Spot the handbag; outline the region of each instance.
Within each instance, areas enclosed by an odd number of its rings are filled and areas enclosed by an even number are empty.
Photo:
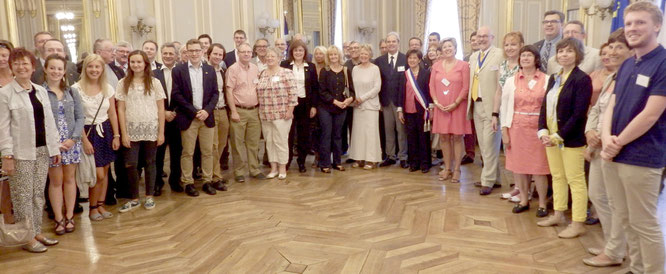
[[[23,221],[13,224],[4,224],[4,218],[0,218],[0,246],[10,247],[12,246],[16,246],[28,243],[34,236],[33,234],[32,223],[27,217]],[[1,184],[8,184],[8,177],[0,177],[0,197],[3,190]]]
[[[95,163],[94,154],[89,155],[83,151],[80,156],[81,160],[77,169],[76,172],[77,187],[80,189],[85,189],[94,187],[96,183],[96,168]],[[82,138],[87,138],[95,124],[96,119],[103,103],[106,98],[103,98],[100,103],[93,119],[90,128],[86,131],[86,136],[82,136]],[[81,195],[88,194],[82,192]]]

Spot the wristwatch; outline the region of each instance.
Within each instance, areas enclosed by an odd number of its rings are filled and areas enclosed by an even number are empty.
[[[12,155],[4,155],[3,154],[2,159],[14,159],[14,156]]]

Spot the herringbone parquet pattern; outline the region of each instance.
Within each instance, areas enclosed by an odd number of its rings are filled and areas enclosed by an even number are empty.
[[[601,244],[600,226],[588,227],[588,233],[579,239],[559,240],[556,232],[564,228],[540,228],[536,226],[535,210],[517,215],[510,212],[512,205],[498,198],[500,190],[487,197],[479,197],[471,179],[478,177],[479,166],[469,164],[463,168],[463,184],[437,182],[435,167],[428,176],[394,167],[368,171],[356,169],[325,174],[310,169],[303,176],[292,171],[287,180],[249,181],[243,184],[232,184],[229,191],[210,196],[203,193],[197,198],[167,192],[156,200],[157,207],[150,211],[140,208],[130,213],[118,214],[115,208],[110,208],[116,215],[111,219],[92,224],[86,217],[77,219],[77,231],[57,238],[62,242],[44,254],[29,254],[17,248],[0,248],[0,273],[47,272],[62,273],[165,273],[413,273],[623,273],[627,266],[612,268],[594,268],[583,265],[581,259],[588,256],[584,249]],[[47,234],[52,235],[52,222],[44,221]]]

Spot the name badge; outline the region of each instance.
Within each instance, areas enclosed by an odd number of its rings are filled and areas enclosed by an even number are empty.
[[[650,77],[640,74],[639,73],[636,80],[636,84],[641,86],[647,88],[649,83]]]
[[[259,82],[259,80],[258,79],[254,79],[253,82],[254,84],[258,84]]]
[[[493,66],[492,66],[489,68],[493,71],[495,71],[499,70],[499,67],[495,65]]]
[[[537,82],[534,80],[530,80],[528,83],[528,85],[529,89],[533,89]]]
[[[397,69],[398,72],[404,72],[405,71],[405,67],[403,66],[398,66]]]
[[[271,81],[274,82],[278,82],[280,81],[280,77],[278,76],[273,76],[272,78],[271,76]]]
[[[451,91],[449,90],[444,90],[443,93],[445,95],[449,95],[447,94]]]
[[[445,78],[444,77],[441,81],[445,86],[449,86],[450,84],[449,80]]]

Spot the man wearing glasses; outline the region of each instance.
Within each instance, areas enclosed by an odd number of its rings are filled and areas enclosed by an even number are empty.
[[[226,88],[227,86],[226,98],[227,106],[230,112],[230,141],[232,157],[234,162],[234,171],[235,181],[240,183],[245,182],[245,174],[249,172],[252,177],[262,180],[267,178],[260,169],[258,157],[258,147],[261,134],[261,123],[259,118],[258,107],[259,104],[256,89],[259,72],[257,65],[250,62],[252,57],[252,49],[250,45],[244,42],[237,47],[238,61],[229,67],[226,73]],[[242,153],[246,157],[241,157]]]
[[[566,16],[562,12],[555,10],[551,10],[544,13],[544,19],[542,22],[545,39],[539,41],[534,44],[535,47],[540,50],[541,60],[541,70],[546,73],[549,57],[555,56],[556,50],[556,46],[557,42],[562,39],[562,25]]]
[[[202,62],[202,48],[199,40],[191,39],[186,44],[186,48],[189,54],[189,61],[174,68],[172,72],[172,85],[171,102],[176,110],[175,122],[180,129],[183,148],[181,158],[181,180],[185,188],[186,194],[190,196],[198,196],[199,192],[195,189],[192,175],[194,150],[198,138],[201,155],[201,165],[204,183],[202,190],[211,196],[217,192],[211,184],[212,180],[214,160],[213,153],[213,145],[215,134],[215,122],[213,113],[219,98],[217,78],[213,67]]]

